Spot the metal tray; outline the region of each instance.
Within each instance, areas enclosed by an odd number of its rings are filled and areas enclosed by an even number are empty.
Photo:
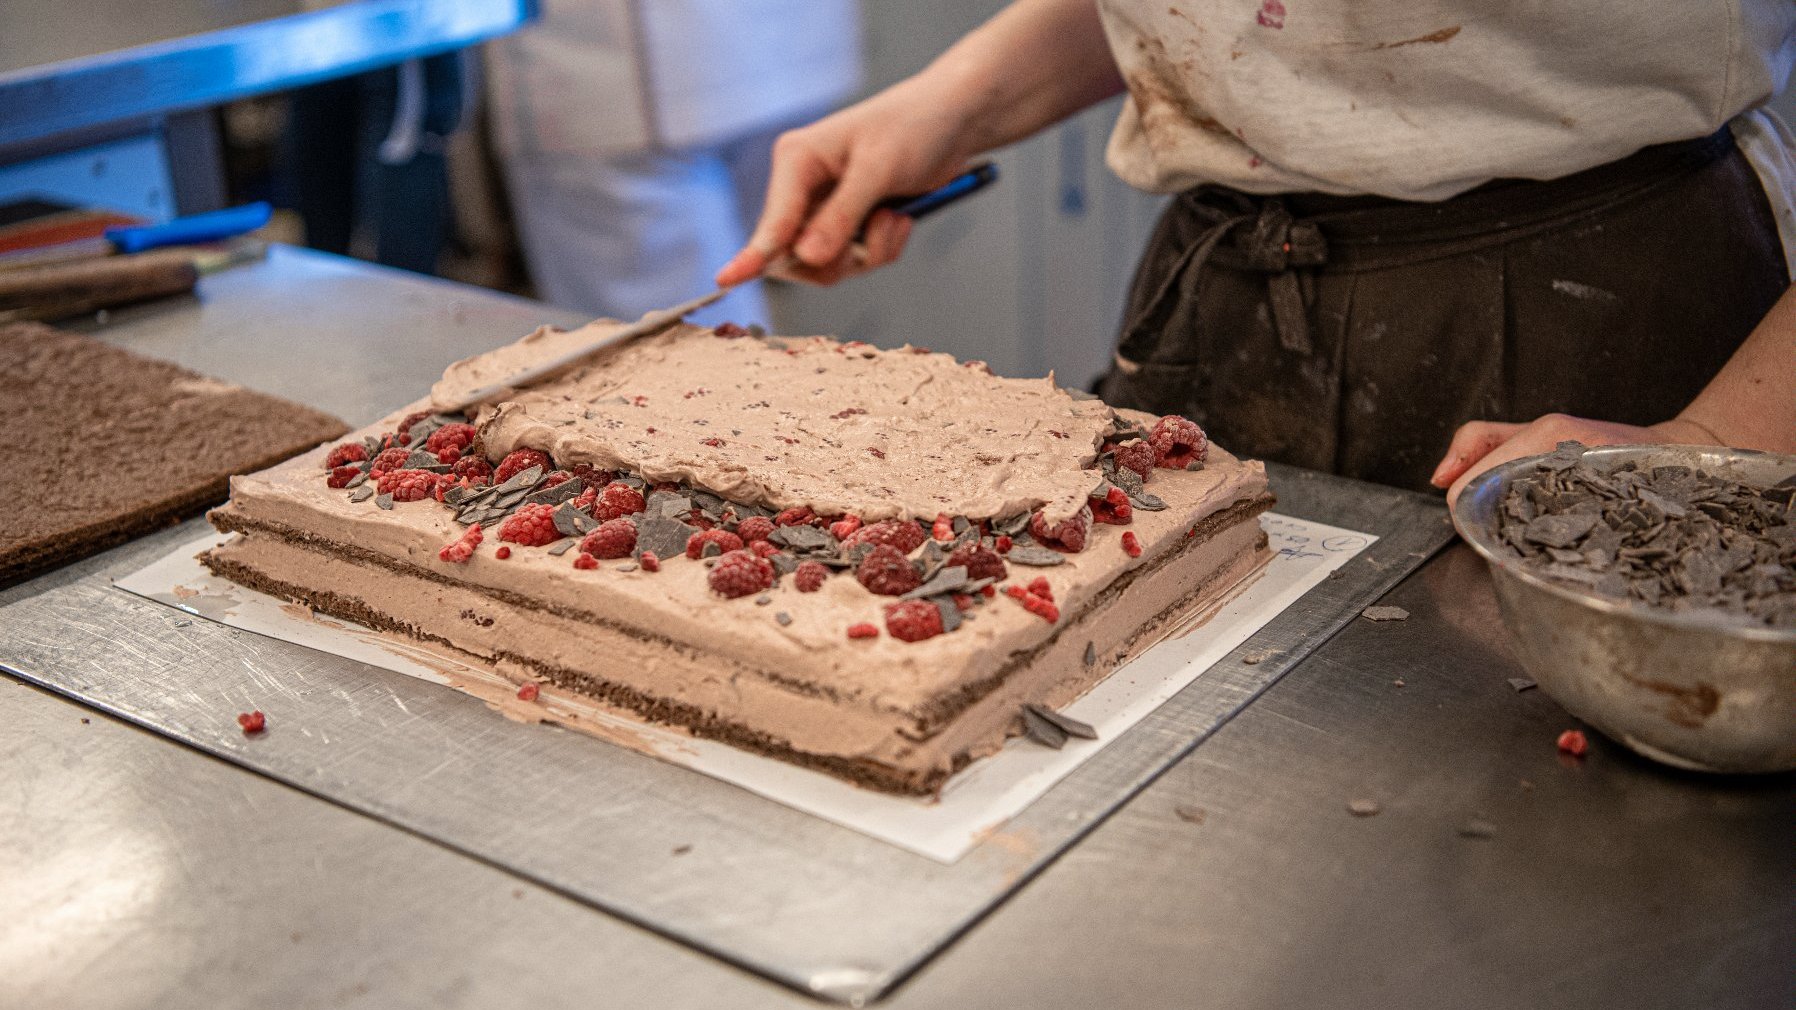
[[[145,539],[20,589],[34,594],[0,610],[0,668],[139,725],[533,880],[802,991],[858,1005],[889,990],[983,916],[1453,537],[1444,509],[1429,497],[1283,467],[1271,467],[1280,512],[1376,534],[1380,540],[959,861],[946,866],[802,814],[716,780],[572,733],[543,731],[500,720],[471,698],[396,674],[182,615],[111,587],[109,580],[195,534],[194,523]],[[279,697],[284,733],[248,740],[221,715]]]

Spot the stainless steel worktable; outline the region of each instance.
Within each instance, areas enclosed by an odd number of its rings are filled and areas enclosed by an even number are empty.
[[[1725,780],[1662,770],[1597,738],[1583,763],[1562,761],[1552,742],[1573,721],[1539,691],[1518,692],[1487,577],[1471,552],[1457,545],[1427,564],[1386,598],[1412,614],[1406,622],[1351,625],[894,994],[889,1007],[992,1006],[1408,1007],[1788,1007],[1796,1004],[1796,776]],[[489,866],[4,677],[0,680],[0,1007],[587,1007],[592,1006],[813,1007],[821,1004]],[[280,248],[268,262],[206,279],[201,298],[122,312],[93,331],[120,344],[327,408],[358,424],[420,393],[449,360],[571,316],[543,306]],[[132,545],[0,594],[7,603],[147,551]],[[1347,805],[1375,799],[1382,812],[1354,818]]]

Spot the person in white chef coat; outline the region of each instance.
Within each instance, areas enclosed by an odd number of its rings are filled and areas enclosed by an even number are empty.
[[[814,118],[857,92],[864,72],[856,0],[544,0],[540,22],[488,47],[489,89],[495,135],[525,257],[539,295],[550,302],[603,316],[631,319],[710,291],[714,267],[742,245],[761,205],[773,137],[788,126]],[[693,318],[700,323],[765,321],[768,316],[759,286],[751,282]]]
[[[1118,93],[1127,95],[1107,153],[1110,166],[1129,184],[1174,195],[1143,255],[1101,393],[1113,404],[1193,417],[1234,452],[1406,487],[1459,489],[1472,474],[1502,460],[1551,450],[1557,441],[1711,443],[1796,453],[1796,141],[1765,107],[1796,65],[1796,5],[1787,0],[1564,0],[1542,5],[1456,0],[1016,0],[918,74],[856,105],[783,136],[776,145],[767,208],[749,243],[717,275],[723,283],[754,275],[789,249],[801,263],[787,273],[826,283],[894,259],[907,233],[869,223],[863,250],[850,240],[879,199],[940,184],[974,157]]]

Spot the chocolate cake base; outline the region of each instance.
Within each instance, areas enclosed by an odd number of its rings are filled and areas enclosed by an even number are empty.
[[[334,417],[291,402],[219,381],[170,363],[146,358],[90,338],[35,324],[0,325],[0,421],[10,437],[0,441],[0,465],[12,503],[11,518],[0,526],[0,585],[7,585],[191,516],[226,497],[228,476],[263,468],[345,432],[348,428]]]

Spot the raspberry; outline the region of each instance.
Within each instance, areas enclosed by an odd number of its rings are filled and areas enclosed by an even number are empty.
[[[931,526],[931,534],[934,539],[939,542],[951,541],[954,537],[953,520],[946,513],[938,513]]]
[[[446,562],[457,563],[465,563],[484,539],[484,535],[480,524],[476,523],[469,526],[460,538],[442,547],[439,552],[439,559]]]
[[[750,335],[750,330],[734,322],[726,321],[716,326],[713,331],[715,336],[727,339],[735,339]]]
[[[545,488],[558,486],[573,478],[573,474],[564,470],[556,470],[548,473],[544,476],[542,486]]]
[[[748,544],[746,548],[758,556],[770,559],[781,552],[780,548],[770,541],[762,540]]]
[[[632,521],[620,518],[601,523],[597,529],[587,535],[579,544],[579,551],[596,559],[622,559],[630,556],[634,551],[637,539],[637,529]]]
[[[1114,448],[1114,457],[1118,466],[1128,469],[1138,474],[1144,482],[1148,480],[1157,462],[1157,453],[1149,442],[1137,440]]]
[[[598,560],[590,553],[582,552],[578,554],[573,563],[573,567],[580,570],[589,570],[598,568]]]
[[[445,451],[453,449],[454,459],[444,459],[444,462],[454,462],[464,454],[476,436],[476,430],[472,424],[456,423],[442,426],[428,436],[424,446],[425,450],[444,458]]]
[[[1558,750],[1573,757],[1581,757],[1586,754],[1588,747],[1587,737],[1580,730],[1570,729],[1561,733],[1557,739],[1556,743]]]
[[[687,524],[694,526],[701,530],[712,530],[717,524],[704,515],[702,509],[695,507],[688,511],[684,519]]]
[[[775,570],[768,561],[746,550],[735,550],[721,556],[706,578],[712,590],[727,598],[736,598],[764,591],[772,585]]]
[[[1018,601],[1029,612],[1051,623],[1057,623],[1059,615],[1058,608],[1051,600],[1031,592],[1020,586],[1012,585],[1005,589],[1005,595]]]
[[[1091,520],[1091,511],[1083,508],[1078,514],[1052,526],[1048,526],[1041,511],[1035,512],[1031,517],[1029,528],[1031,534],[1043,545],[1066,553],[1078,553],[1084,549]]]
[[[1206,460],[1208,446],[1207,437],[1198,425],[1186,418],[1175,415],[1162,416],[1147,439],[1155,453],[1157,467],[1171,469],[1184,469],[1191,463],[1201,464]]]
[[[685,547],[686,556],[690,559],[700,559],[704,554],[704,549],[707,544],[716,544],[719,548],[719,554],[742,550],[743,546],[741,538],[736,534],[721,530],[714,529],[701,531],[690,536]]]
[[[864,543],[872,543],[890,546],[907,555],[922,545],[926,538],[921,528],[917,523],[907,520],[885,520],[865,526],[852,534],[843,542],[843,548],[851,548]]]
[[[858,516],[848,515],[829,526],[830,533],[839,541],[845,540],[862,527],[862,521]]]
[[[544,546],[560,539],[561,535],[556,529],[553,518],[554,508],[550,505],[533,503],[524,505],[503,521],[499,533],[499,540],[526,546]]]
[[[874,624],[863,622],[848,626],[846,634],[849,639],[866,639],[878,637],[879,631]]]
[[[980,590],[981,595],[987,598],[994,598],[996,594],[996,586],[988,584]]]
[[[334,468],[330,473],[327,479],[327,486],[334,489],[342,489],[361,472],[358,467],[351,465],[345,465]]]
[[[940,634],[944,631],[940,612],[934,604],[923,600],[910,600],[887,605],[885,609],[886,630],[892,637],[908,642],[922,641]]]
[[[639,491],[629,485],[618,482],[612,482],[603,488],[593,506],[592,511],[593,517],[602,522],[645,511],[646,506],[645,499]]]
[[[590,463],[579,463],[572,466],[573,475],[581,479],[587,487],[594,488],[601,487],[614,481],[617,475],[614,471],[595,469]]]
[[[799,564],[794,572],[795,585],[799,592],[814,592],[820,590],[830,573],[829,567],[815,560],[807,560]]]
[[[263,732],[266,727],[266,717],[259,709],[248,713],[242,713],[237,716],[237,720],[244,735],[254,735]]]
[[[495,552],[495,557],[500,560],[507,560],[511,555],[510,547],[501,545]]]
[[[751,516],[738,523],[735,533],[744,543],[750,543],[767,540],[776,527],[772,520],[761,516]]]
[[[430,411],[418,411],[407,415],[402,419],[396,428],[396,439],[399,445],[408,445],[411,441],[410,428],[429,417]]]
[[[1127,531],[1122,534],[1121,544],[1126,553],[1133,558],[1138,558],[1142,555],[1143,550],[1136,535],[1133,531]]]
[[[403,469],[410,455],[410,451],[402,448],[389,448],[378,454],[371,465],[371,473],[377,474]]]
[[[1093,497],[1088,500],[1094,523],[1116,525],[1129,525],[1132,521],[1133,506],[1126,493],[1119,488],[1112,486],[1103,498]]]
[[[344,443],[333,448],[324,461],[324,469],[333,470],[350,463],[366,461],[369,457],[367,448],[360,443]]]
[[[377,489],[379,494],[390,494],[395,502],[419,501],[432,496],[437,482],[437,474],[424,470],[401,469],[381,474],[378,480]]]
[[[889,544],[878,544],[863,560],[856,570],[857,580],[871,592],[880,595],[897,596],[917,587],[921,582],[921,577],[902,552]]]
[[[1030,594],[1038,596],[1050,602],[1054,602],[1052,587],[1045,576],[1036,576],[1027,586],[1027,590]]]
[[[485,459],[477,455],[461,456],[455,463],[451,472],[454,477],[476,479],[482,482],[489,480],[493,472],[493,466]]]
[[[546,472],[553,468],[548,456],[539,450],[526,448],[514,450],[503,458],[492,477],[493,484],[501,484],[517,474],[534,466],[539,466]]]
[[[658,556],[653,551],[643,551],[638,559],[640,565],[643,571],[652,573],[660,571],[660,564]]]
[[[809,506],[798,506],[783,510],[774,517],[775,526],[818,525],[822,522]]]
[[[526,682],[520,686],[517,692],[517,696],[520,700],[527,701],[534,701],[539,697],[540,687],[535,681]]]
[[[1007,554],[1011,549],[1013,545],[1013,541],[1011,537],[1007,535],[999,535],[995,541],[995,550],[1000,554]]]
[[[969,542],[957,548],[949,554],[946,564],[950,566],[961,566],[967,569],[969,579],[975,580],[987,578],[1003,579],[1007,573],[1006,565],[998,553],[979,544]]]

